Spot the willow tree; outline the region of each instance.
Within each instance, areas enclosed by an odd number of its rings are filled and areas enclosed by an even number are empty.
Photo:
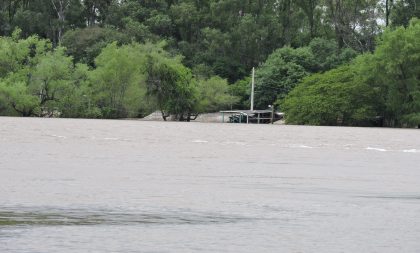
[[[36,37],[30,37],[26,39],[18,39],[17,34],[12,38],[0,38],[0,55],[8,55],[8,57],[0,57],[0,63],[3,67],[0,68],[0,90],[1,96],[12,109],[23,116],[48,116],[61,111],[62,107],[61,101],[70,95],[79,84],[80,79],[83,78],[82,72],[86,72],[88,68],[81,64],[74,65],[72,58],[65,54],[65,49],[60,47],[56,48],[52,48],[50,41],[40,39]]]
[[[195,81],[190,70],[182,65],[180,57],[176,58],[162,57],[162,55],[157,54],[153,55],[148,55],[147,64],[147,79],[148,93],[156,99],[158,107],[162,114],[163,119],[166,121],[169,116],[173,116],[175,120],[184,121],[189,121],[197,117],[197,112],[194,111],[194,106],[196,102],[195,85]]]
[[[142,45],[135,43],[130,45],[118,46],[117,43],[112,43],[105,47],[95,60],[96,69],[90,72],[89,78],[93,92],[92,97],[92,101],[101,111],[102,117],[109,118],[136,117],[141,116],[144,111],[147,111],[145,104],[141,102],[146,97],[146,85],[144,84],[145,76],[145,55],[143,51],[147,45]]]

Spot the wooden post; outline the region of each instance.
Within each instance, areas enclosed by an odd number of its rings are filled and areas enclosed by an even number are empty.
[[[253,66],[252,73],[252,81],[251,96],[251,105],[250,110],[253,111],[254,109],[254,97],[255,81],[255,69]]]

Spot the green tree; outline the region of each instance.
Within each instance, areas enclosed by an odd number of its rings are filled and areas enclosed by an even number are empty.
[[[36,96],[32,95],[29,88],[25,82],[18,82],[13,84],[13,86],[6,82],[0,81],[0,100],[3,107],[3,111],[7,111],[9,113],[6,115],[15,115],[16,112],[18,115],[26,117],[34,115],[37,111],[39,107],[39,100]]]
[[[20,39],[20,30],[15,30],[11,38],[0,38],[0,98],[4,107],[8,107],[7,111],[13,111],[23,116],[30,116],[36,113],[39,113],[39,107],[40,103],[38,95],[39,91],[35,94],[33,94],[31,79],[36,66],[49,51],[51,51],[51,44],[46,40],[42,40],[35,36],[30,37],[26,39]]]
[[[0,20],[4,19],[0,26],[0,34],[8,35],[18,27],[21,28],[25,37],[35,34],[41,37],[50,39],[56,46],[60,42],[61,38],[65,31],[71,28],[82,27],[84,26],[83,17],[83,8],[80,0],[4,0],[0,5]]]
[[[313,57],[313,65],[310,67],[304,67],[312,72],[324,72],[337,67],[342,64],[349,62],[357,56],[357,52],[351,48],[339,48],[337,43],[335,41],[319,38],[315,38],[310,42],[308,47],[312,53]]]
[[[222,109],[227,109],[238,101],[238,97],[235,97],[230,94],[229,86],[227,80],[221,78],[217,76],[210,77],[212,78],[201,80],[197,80],[198,85],[197,86],[197,102],[195,111],[200,113],[207,112],[216,112]]]
[[[281,110],[285,112],[286,116],[286,123],[291,124],[326,125],[368,125],[372,123],[376,115],[376,98],[378,94],[364,82],[358,79],[359,75],[357,69],[351,66],[343,66],[322,74],[316,74],[308,77],[293,90],[289,94],[284,100],[279,101]]]
[[[419,18],[420,20],[420,4],[418,0],[389,0],[387,1],[391,1],[389,9],[387,13],[388,14],[388,18],[387,19],[389,24],[390,22],[393,27],[403,26],[407,27],[410,23],[411,18]]]
[[[326,10],[324,22],[332,25],[335,37],[339,48],[350,47],[360,52],[372,51],[374,48],[375,37],[380,31],[380,26],[378,22],[381,18],[379,10],[381,9],[380,5],[382,1],[376,0],[360,0],[356,1],[352,0],[324,0],[322,6]]]
[[[348,66],[340,67],[322,74],[317,74],[307,78],[292,91],[285,99],[280,102],[281,107],[286,113],[287,123],[298,124],[335,125],[363,125],[374,124],[373,120],[379,116],[383,119],[383,126],[402,127],[418,126],[420,122],[420,55],[420,44],[418,40],[420,33],[420,21],[415,18],[407,28],[401,27],[394,30],[386,30],[379,41],[378,46],[373,54],[368,53],[359,57]]]
[[[266,109],[270,105],[272,105],[277,99],[282,98],[288,94],[308,73],[302,66],[292,62],[286,62],[282,57],[269,57],[266,63],[260,67],[256,73],[255,102],[256,109]]]
[[[112,0],[84,0],[83,2],[85,18],[86,22],[87,22],[88,26],[94,26],[95,24],[103,22],[106,18],[108,10],[111,5],[114,1]]]
[[[311,39],[315,38],[316,34],[317,34],[318,24],[317,19],[319,19],[320,17],[319,9],[318,11],[317,8],[320,2],[320,0],[297,0],[296,3],[303,11],[305,14],[307,18],[309,26],[309,34]]]
[[[50,114],[57,110],[59,111],[60,107],[60,99],[66,96],[70,92],[70,88],[74,83],[74,78],[75,66],[73,65],[72,58],[65,55],[65,48],[56,48],[54,51],[48,52],[40,58],[37,64],[31,72],[27,83],[31,94],[36,94],[39,98],[40,115]]]
[[[239,80],[233,84],[229,86],[229,93],[233,96],[237,98],[237,102],[232,104],[232,108],[239,109],[249,109],[250,107],[251,82],[251,78],[250,77],[246,77],[245,79]]]
[[[370,73],[374,73],[373,84],[382,91],[385,103],[385,111],[382,113],[386,120],[387,125],[397,127],[419,125],[420,107],[420,43],[418,38],[420,37],[420,19],[413,19],[407,28],[400,27],[394,30],[388,30],[382,35],[372,61],[375,67]]]
[[[171,115],[175,120],[184,121],[189,121],[197,116],[197,113],[194,107],[196,103],[196,84],[191,72],[189,69],[182,65],[180,57],[166,57],[161,54],[149,54],[147,60],[147,78],[148,94],[156,99],[158,107],[162,114],[164,121]]]
[[[102,113],[96,105],[94,101],[95,92],[89,82],[89,70],[87,65],[83,64],[77,64],[74,68],[74,70],[71,76],[73,82],[66,89],[65,95],[60,98],[58,105],[59,107],[60,117],[83,118],[102,118]]]
[[[62,46],[67,47],[67,53],[74,57],[75,62],[85,63],[91,66],[94,66],[94,59],[100,54],[101,50],[109,44],[115,41],[120,45],[127,44],[131,42],[130,38],[128,35],[110,28],[104,28],[95,26],[95,27],[82,28],[68,31],[64,35],[62,41]]]
[[[324,72],[347,62],[354,58],[357,54],[354,50],[347,48],[339,49],[335,41],[316,38],[306,47],[296,48],[286,47],[278,49],[271,54],[263,65],[258,68],[256,72],[256,78],[255,101],[257,108],[267,108],[268,105],[272,105],[277,99],[283,98],[306,76],[313,73]]]
[[[141,101],[145,99],[146,91],[146,87],[144,82],[145,78],[145,56],[143,47],[150,46],[150,45],[143,46],[139,44],[134,44],[118,47],[116,43],[112,43],[103,49],[100,55],[95,60],[95,65],[98,67],[91,72],[89,78],[94,94],[92,98],[94,103],[100,108],[103,117],[108,118],[139,117],[145,109]]]
[[[200,17],[197,8],[193,3],[182,2],[171,6],[170,13],[174,24],[176,28],[177,32],[176,36],[182,41],[191,41],[198,38],[196,38],[200,30]]]
[[[72,58],[65,55],[65,48],[48,49],[48,42],[33,37],[26,40],[20,40],[13,43],[16,45],[23,45],[22,51],[20,56],[24,56],[25,60],[21,61],[21,65],[9,72],[5,78],[1,79],[0,92],[10,107],[23,116],[30,116],[34,115],[41,116],[48,116],[61,113],[62,105],[62,99],[70,95],[74,87],[79,81],[75,73],[79,75],[82,70],[88,70],[82,65],[73,65]]]
[[[26,39],[20,39],[20,30],[16,30],[11,38],[0,38],[0,57],[0,71],[0,98],[3,111],[10,115],[35,116],[47,116],[52,115],[66,117],[85,117],[87,103],[83,104],[82,97],[81,91],[86,88],[86,82],[88,70],[87,66],[82,64],[73,65],[72,58],[64,54],[65,48],[60,48],[53,49],[51,43],[47,40],[40,39],[35,36],[30,37]]]

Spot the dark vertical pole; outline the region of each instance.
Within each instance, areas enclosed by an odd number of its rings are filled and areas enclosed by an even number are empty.
[[[271,124],[275,123],[274,122],[274,106],[275,105],[271,106],[272,111],[271,112]]]

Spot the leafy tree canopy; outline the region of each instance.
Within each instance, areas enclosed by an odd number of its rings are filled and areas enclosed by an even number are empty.
[[[287,123],[294,124],[327,125],[365,125],[370,123],[375,117],[375,92],[366,84],[357,80],[357,71],[350,66],[345,66],[329,71],[323,74],[316,74],[307,78],[292,91],[284,100],[280,102],[280,107],[286,114]]]
[[[394,127],[410,127],[420,125],[420,43],[418,39],[420,35],[420,23],[419,19],[413,19],[407,28],[401,27],[394,30],[389,29],[382,35],[377,48],[373,54],[368,53],[359,57],[350,64],[321,74],[316,74],[304,79],[285,99],[280,101],[280,108],[286,112],[287,122],[295,124],[332,125],[362,125],[377,124]],[[381,122],[373,122],[381,118]]]

